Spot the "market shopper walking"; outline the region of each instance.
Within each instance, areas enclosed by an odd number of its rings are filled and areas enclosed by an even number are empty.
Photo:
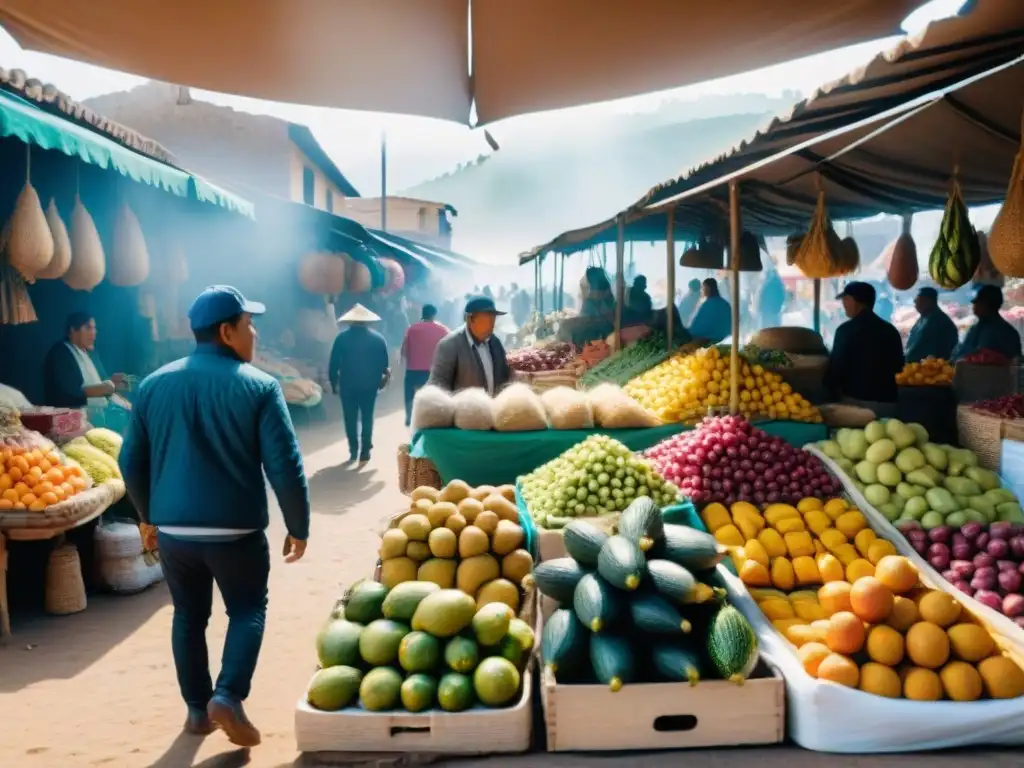
[[[310,520],[310,498],[300,450],[279,382],[252,366],[257,336],[251,320],[266,309],[229,286],[210,286],[195,299],[187,315],[198,346],[190,356],[168,364],[145,379],[139,388],[119,459],[127,491],[143,522],[156,526],[162,566],[173,601],[172,648],[180,691],[188,708],[185,730],[203,736],[219,726],[233,743],[245,747],[258,745],[262,737],[243,710],[262,645],[267,608],[270,555],[265,530],[269,522],[264,472],[276,496],[288,531],[283,550],[286,563],[298,561],[305,552]],[[211,614],[214,583],[220,591],[229,620],[217,685],[212,684],[205,630]]]
[[[423,306],[421,321],[410,326],[405,334],[401,349],[401,355],[406,367],[404,387],[405,415],[405,426],[410,426],[413,400],[416,392],[427,383],[436,348],[443,337],[448,334],[449,329],[436,320],[437,308],[429,303]]]
[[[348,326],[336,336],[331,352],[328,371],[333,393],[340,397],[351,462],[359,461],[360,466],[364,466],[371,458],[375,406],[378,392],[386,387],[391,378],[390,359],[387,342],[381,334],[368,325],[379,322],[381,318],[360,304],[356,305],[337,321]]]

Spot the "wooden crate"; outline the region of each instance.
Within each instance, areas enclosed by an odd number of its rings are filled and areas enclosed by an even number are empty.
[[[297,701],[295,712],[295,731],[298,750],[305,753],[344,752],[435,753],[459,755],[526,752],[530,748],[532,729],[532,672],[528,667],[522,678],[522,697],[513,707],[491,710],[481,706],[459,713],[450,713],[439,710],[417,713],[400,711],[372,712],[355,707],[335,712],[324,712],[312,708],[303,696]]]

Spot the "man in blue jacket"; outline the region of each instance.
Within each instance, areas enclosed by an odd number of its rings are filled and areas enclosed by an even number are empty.
[[[219,726],[233,743],[245,747],[259,745],[261,736],[245,715],[242,702],[247,698],[262,642],[267,606],[270,557],[265,529],[269,523],[264,471],[276,496],[286,524],[285,562],[292,563],[304,556],[311,512],[301,453],[279,383],[252,366],[257,335],[251,320],[266,309],[229,286],[210,286],[198,296],[187,314],[198,345],[192,355],[168,364],[145,379],[140,385],[119,459],[128,493],[142,520],[157,528],[162,565],[174,605],[172,647],[180,690],[188,708],[186,731],[204,736]],[[219,677],[212,685],[205,632],[211,612],[214,583],[221,593],[229,619]]]

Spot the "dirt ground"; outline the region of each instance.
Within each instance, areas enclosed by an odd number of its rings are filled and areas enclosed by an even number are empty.
[[[175,681],[169,643],[172,610],[163,584],[135,597],[93,597],[86,612],[69,617],[28,619],[15,623],[13,640],[0,651],[0,765],[12,768],[76,768],[84,766],[176,768],[250,765],[272,767],[317,764],[297,756],[293,732],[293,710],[314,665],[313,637],[344,585],[369,574],[375,561],[376,539],[384,520],[404,505],[396,486],[395,450],[407,436],[394,385],[378,410],[373,462],[361,471],[340,466],[347,455],[341,425],[336,419],[301,430],[313,501],[313,527],[305,560],[288,567],[278,560],[272,570],[269,614],[263,650],[247,710],[263,733],[263,744],[248,754],[233,748],[220,733],[202,739],[181,734],[184,712]],[[457,761],[462,766],[607,766],[676,766],[682,756],[676,752],[649,755],[567,756],[538,755]],[[685,755],[708,766],[736,766],[757,763],[763,768],[820,764],[823,756],[784,747],[766,750],[709,750]],[[901,766],[986,764],[991,768],[1021,764],[1019,755],[999,752],[897,758]],[[222,609],[215,608],[209,633],[212,660],[218,656],[226,624]],[[828,756],[832,767],[893,765],[894,757],[862,758]],[[283,539],[283,527],[275,517],[269,532],[273,550]]]

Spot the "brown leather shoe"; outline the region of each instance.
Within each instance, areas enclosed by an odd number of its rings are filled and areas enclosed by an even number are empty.
[[[187,733],[199,736],[206,736],[212,733],[216,729],[205,710],[189,708],[187,718],[183,730]]]
[[[214,698],[207,707],[208,716],[213,725],[223,730],[230,742],[240,747],[253,747],[261,744],[261,735],[258,729],[248,720],[241,703],[231,702],[218,698]]]

